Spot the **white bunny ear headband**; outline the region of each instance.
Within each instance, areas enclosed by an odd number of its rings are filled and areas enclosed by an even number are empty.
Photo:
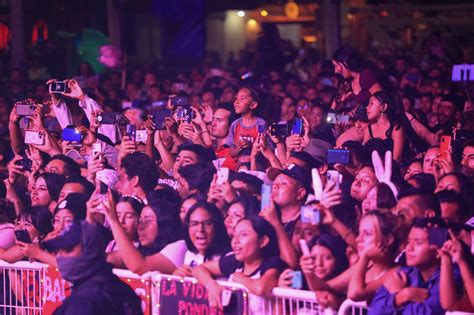
[[[374,167],[375,175],[379,182],[384,183],[389,186],[397,201],[398,191],[396,187],[391,180],[392,170],[392,151],[386,151],[385,156],[385,164],[383,165],[381,158],[378,152],[374,150],[372,153],[372,162]]]

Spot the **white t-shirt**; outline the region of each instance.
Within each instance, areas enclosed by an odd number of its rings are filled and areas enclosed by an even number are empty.
[[[186,241],[182,240],[178,240],[178,241],[169,244],[160,251],[160,253],[170,260],[176,267],[180,267],[184,263],[185,255],[187,251]]]
[[[4,223],[6,224],[0,224],[0,248],[7,249],[13,246],[16,242],[16,238],[14,233],[15,227],[13,224],[9,223]]]

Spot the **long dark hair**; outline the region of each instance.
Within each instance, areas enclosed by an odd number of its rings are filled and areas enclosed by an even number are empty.
[[[353,72],[360,72],[366,66],[366,62],[362,56],[359,51],[349,46],[342,46],[336,50],[333,54],[332,59],[337,62],[342,64],[349,70]]]
[[[261,253],[263,258],[278,257],[280,256],[279,248],[278,246],[278,242],[275,230],[271,224],[267,221],[259,216],[250,216],[240,220],[239,223],[245,220],[249,220],[254,230],[257,234],[259,239],[264,238],[262,237],[267,236],[269,240],[268,244],[263,248],[261,249]]]
[[[145,247],[141,245],[139,247],[139,251],[145,256],[150,256],[160,251],[169,244],[177,241],[183,239],[182,234],[182,224],[177,210],[175,206],[163,201],[150,203],[148,206],[153,210],[157,218],[158,235],[153,244],[150,246]]]
[[[61,190],[65,182],[65,177],[62,175],[54,173],[42,173],[36,177],[36,181],[39,178],[43,178],[45,181],[47,188],[48,192],[53,200],[58,200],[60,193]]]
[[[16,220],[24,219],[26,221],[31,223],[38,231],[40,235],[39,237],[41,241],[47,234],[53,230],[52,221],[53,216],[51,212],[47,207],[36,207],[20,212]]]
[[[377,91],[372,96],[376,98],[381,104],[386,104],[387,108],[384,113],[386,114],[390,124],[390,128],[386,131],[387,138],[388,136],[394,128],[399,129],[402,123],[402,111],[399,99],[396,95],[388,92],[382,91]]]
[[[339,237],[334,236],[330,234],[325,233],[315,237],[308,243],[310,250],[316,245],[322,246],[330,250],[335,259],[335,263],[334,270],[328,275],[328,279],[334,278],[348,268],[349,263],[345,252],[347,247],[345,242]]]
[[[200,208],[204,209],[211,215],[214,227],[214,238],[210,245],[207,249],[204,258],[206,260],[212,259],[211,258],[216,255],[222,255],[229,251],[230,247],[230,239],[227,234],[225,225],[224,224],[224,219],[219,209],[215,205],[203,200],[201,201],[197,201],[188,211],[186,215],[185,220],[186,233],[184,233],[184,238],[186,242],[188,250],[189,250],[197,254],[197,250],[195,246],[192,242],[189,235],[189,229],[190,217],[194,211]]]

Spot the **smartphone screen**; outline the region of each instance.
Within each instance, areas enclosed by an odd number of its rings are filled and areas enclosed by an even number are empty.
[[[439,152],[440,158],[446,159],[445,158],[450,154],[450,150],[452,137],[450,136],[442,136],[440,142],[440,148]]]
[[[263,209],[267,208],[271,206],[271,185],[263,184],[261,190],[261,209]]]

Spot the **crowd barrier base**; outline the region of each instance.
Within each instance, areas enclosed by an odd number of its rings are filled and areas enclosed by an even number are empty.
[[[227,301],[224,312],[218,312],[208,306],[208,290],[193,278],[184,278],[156,273],[149,273],[139,276],[127,270],[114,269],[113,271],[119,278],[130,286],[141,299],[142,303],[142,309],[145,315],[261,315],[360,315],[367,314],[368,309],[365,302],[355,302],[351,300],[345,300],[337,311],[318,305],[314,292],[275,287],[267,297],[258,297],[251,294],[246,288],[239,284],[225,281],[217,281],[225,288],[223,296]],[[19,262],[10,264],[0,260],[1,275],[0,315],[31,315],[52,314],[55,310],[70,293],[70,284],[61,278],[58,269],[41,263]],[[466,315],[470,313],[458,312],[447,312],[446,315]]]

